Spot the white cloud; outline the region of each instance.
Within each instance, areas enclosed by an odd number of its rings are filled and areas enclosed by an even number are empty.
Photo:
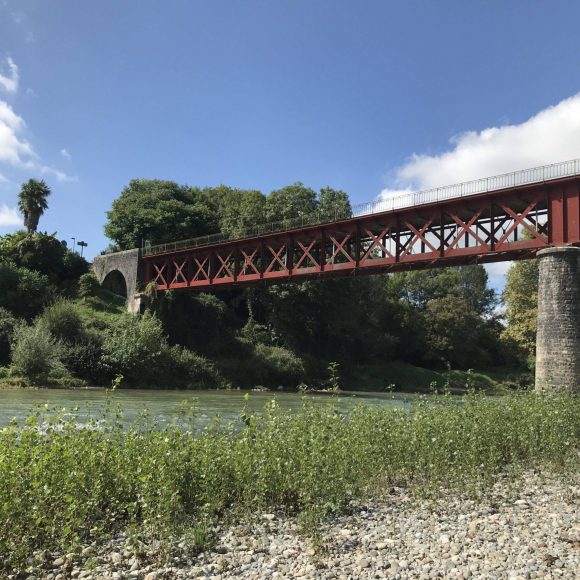
[[[62,148],[60,151],[61,156],[68,160],[72,159],[71,158],[71,155],[66,148]]]
[[[470,131],[451,138],[449,150],[437,155],[413,154],[407,163],[395,169],[390,186],[381,192],[380,197],[384,199],[403,193],[447,185],[580,157],[580,92],[574,96],[542,111],[522,123],[488,128],[479,132]],[[486,265],[490,286],[501,292],[505,282],[505,275],[512,262],[499,262]]]
[[[25,123],[23,119],[14,112],[8,103],[0,100],[0,162],[5,162],[16,166],[24,164],[26,158],[36,158],[36,155],[31,146],[21,135],[25,127]]]
[[[478,132],[471,131],[456,136],[450,140],[451,149],[438,155],[413,154],[408,162],[395,170],[390,186],[381,192],[381,198],[389,197],[403,190],[419,190],[451,184],[580,157],[580,92],[578,94],[542,111],[520,124],[491,127]]]
[[[0,207],[0,227],[18,226],[22,225],[22,219],[15,208],[11,208],[3,204]]]
[[[0,64],[0,87],[9,93],[14,93],[18,90],[19,80],[19,71],[17,66],[11,57],[6,57]]]
[[[0,172],[0,183],[8,183],[8,179],[2,174]]]
[[[25,138],[23,134],[26,128],[26,124],[23,118],[16,114],[9,104],[4,101],[0,100],[0,164],[4,163],[14,167],[37,173],[44,175],[52,175],[60,182],[78,181],[76,177],[70,176],[64,172],[42,163],[32,146]]]
[[[505,283],[505,276],[507,272],[511,266],[513,262],[497,262],[484,265],[488,275],[489,286],[492,288],[501,292]]]

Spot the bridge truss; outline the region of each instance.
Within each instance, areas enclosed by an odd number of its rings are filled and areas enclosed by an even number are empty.
[[[207,291],[214,289],[335,277],[521,259],[534,257],[537,250],[551,246],[580,245],[580,177],[575,175],[536,183],[512,186],[494,191],[342,219],[330,223],[311,225],[240,239],[177,249],[164,248],[163,252],[144,255],[144,283],[154,282],[159,290],[186,288]]]

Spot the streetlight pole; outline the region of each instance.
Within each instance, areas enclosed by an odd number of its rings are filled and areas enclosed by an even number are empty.
[[[82,258],[83,254],[83,250],[85,246],[86,248],[88,244],[87,243],[83,241],[80,241],[76,244],[81,247],[80,257],[81,256]]]

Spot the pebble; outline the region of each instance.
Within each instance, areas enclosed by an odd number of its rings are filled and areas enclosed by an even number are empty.
[[[366,501],[351,501],[347,513],[338,516],[322,525],[314,539],[301,533],[297,520],[278,513],[259,514],[250,521],[217,531],[215,546],[210,550],[197,554],[183,537],[171,545],[172,560],[163,562],[159,544],[139,548],[139,556],[127,536],[121,535],[104,544],[82,546],[79,554],[48,554],[38,560],[52,563],[37,569],[27,568],[27,575],[17,578],[62,580],[66,578],[119,580],[130,578],[145,580],[185,579],[192,578],[219,580],[277,578],[301,578],[321,580],[388,578],[395,580],[444,578],[577,579],[580,568],[580,478],[561,479],[529,473],[514,485],[500,480],[479,499],[444,493],[439,500],[420,501],[401,488],[394,488],[384,497]]]

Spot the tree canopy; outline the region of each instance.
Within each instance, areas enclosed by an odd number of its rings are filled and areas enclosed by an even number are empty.
[[[40,217],[48,207],[47,197],[51,194],[51,190],[43,180],[29,179],[29,181],[23,184],[18,195],[18,207],[24,218],[24,224],[29,234],[36,232]]]

